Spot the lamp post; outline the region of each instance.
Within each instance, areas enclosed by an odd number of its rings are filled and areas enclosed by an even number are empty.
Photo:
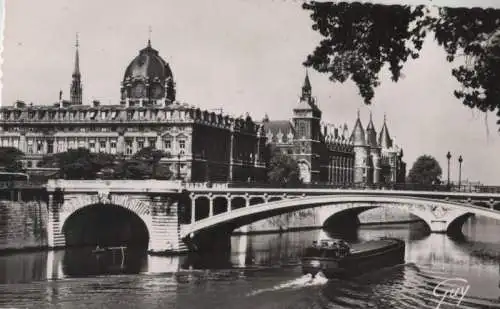
[[[179,180],[181,179],[180,172],[180,164],[181,154],[179,153],[177,157],[178,157],[177,172],[177,179]]]
[[[448,171],[447,169],[447,179],[448,187],[450,187],[450,160],[452,156],[451,155],[451,154],[449,150],[446,156],[447,160]]]
[[[461,168],[463,160],[462,156],[460,155],[458,159],[459,165],[459,177],[458,182],[459,192],[461,188]]]

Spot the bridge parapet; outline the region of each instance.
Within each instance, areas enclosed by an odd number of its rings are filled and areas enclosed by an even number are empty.
[[[49,180],[46,187],[48,192],[52,192],[59,188],[65,191],[78,192],[89,192],[105,190],[110,192],[131,193],[145,193],[149,192],[160,193],[165,193],[180,192],[183,186],[181,181],[159,180],[73,180],[55,179],[53,180]]]
[[[467,203],[471,203],[479,201],[483,201],[493,203],[500,200],[500,193],[468,192],[429,191],[405,190],[377,189],[351,189],[329,188],[271,188],[241,187],[237,188],[225,186],[215,186],[192,185],[184,187],[194,195],[206,195],[210,194],[217,195],[224,195],[228,194],[233,196],[237,195],[260,196],[310,196],[319,195],[342,194],[371,195],[389,196],[398,197],[418,197],[440,199],[445,199]]]
[[[187,182],[189,183],[184,183],[183,186],[186,190],[206,189],[210,189],[223,190],[230,188],[229,187],[228,183],[211,183],[207,182],[199,183]]]

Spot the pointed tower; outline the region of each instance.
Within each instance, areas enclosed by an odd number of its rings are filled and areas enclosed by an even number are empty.
[[[388,129],[386,120],[386,116],[384,114],[384,122],[378,138],[378,143],[383,150],[386,150],[392,148],[392,140],[390,137]]]
[[[295,158],[299,164],[301,171],[301,177],[305,183],[319,181],[320,171],[321,166],[319,156],[321,152],[321,119],[322,113],[316,104],[315,100],[312,96],[312,89],[307,70],[301,93],[298,103],[293,110],[293,123],[295,130],[294,143],[294,147],[298,150]]]
[[[311,98],[312,93],[312,89],[308,75],[308,73],[306,70],[306,74],[303,86],[302,87],[302,91],[301,100],[306,101],[310,100]]]
[[[372,118],[372,114],[370,111],[370,118],[369,123],[366,130],[367,136],[367,143],[370,149],[371,163],[371,167],[373,172],[370,178],[370,182],[377,185],[380,181],[380,172],[381,148],[377,142],[377,136],[375,128],[373,122]]]
[[[375,130],[372,118],[372,114],[370,111],[370,116],[369,123],[367,126],[366,130],[367,140],[366,140],[368,145],[371,147],[377,147],[378,145],[377,141],[376,130]]]
[[[352,132],[351,139],[355,156],[354,161],[354,183],[361,184],[366,184],[368,179],[367,180],[368,172],[368,163],[369,147],[366,140],[365,136],[365,132],[360,119],[360,113],[358,109],[357,118]]]
[[[70,100],[72,105],[81,105],[82,103],[82,94],[81,75],[79,65],[79,44],[78,33],[76,36],[75,53],[74,70],[72,76],[72,81],[70,89]]]
[[[394,139],[390,136],[388,128],[386,116],[384,114],[384,122],[378,138],[378,142],[381,148],[381,155],[383,159],[384,163],[382,174],[383,182],[389,183],[404,182],[405,175],[405,168],[400,168],[405,165],[400,156],[400,151],[398,147],[396,147]],[[402,172],[403,176],[399,176]]]

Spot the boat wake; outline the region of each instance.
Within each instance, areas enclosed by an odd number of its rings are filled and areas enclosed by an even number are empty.
[[[310,274],[304,275],[296,279],[291,280],[277,285],[271,288],[261,289],[252,292],[247,294],[246,296],[253,296],[264,293],[269,292],[274,292],[287,289],[297,289],[310,286],[315,286],[327,284],[328,280],[321,272],[314,277]]]

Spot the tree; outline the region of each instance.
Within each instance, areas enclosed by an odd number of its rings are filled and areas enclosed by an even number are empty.
[[[170,169],[160,163],[160,160],[164,157],[169,157],[170,155],[160,150],[155,149],[150,147],[146,147],[137,152],[133,157],[133,160],[137,160],[147,162],[151,170],[150,177],[154,179],[170,179],[172,176]]]
[[[292,157],[282,153],[276,150],[271,157],[268,169],[268,179],[271,184],[281,186],[294,186],[300,184],[301,182],[299,175],[300,175],[299,167],[296,161]]]
[[[355,82],[366,104],[370,104],[374,96],[374,90],[379,84],[379,72],[385,64],[389,67],[393,81],[398,82],[403,64],[410,58],[417,59],[427,32],[433,31],[439,45],[443,47],[447,54],[446,61],[453,62],[456,57],[463,56],[466,60],[466,64],[452,70],[452,74],[461,84],[461,88],[453,93],[464,105],[484,111],[498,111],[496,115],[500,117],[500,44],[500,10],[492,9],[440,8],[437,16],[432,14],[426,6],[385,5],[366,3],[323,3],[313,2],[303,4],[303,8],[310,11],[314,30],[319,32],[324,38],[303,64],[320,72],[329,73],[331,81],[342,83],[349,79]]]
[[[165,166],[160,163],[161,158],[169,156],[165,152],[149,147],[147,147],[140,150],[133,155],[131,159],[127,160],[122,160],[120,164],[117,166],[116,175],[118,178],[131,179],[170,179],[172,175],[171,171]]]
[[[169,169],[159,163],[161,158],[168,155],[161,151],[150,148],[145,148],[140,150],[129,159],[127,159],[123,156],[104,153],[91,153],[87,148],[80,148],[76,149],[71,149],[65,152],[45,156],[42,160],[42,167],[48,167],[59,168],[60,177],[67,179],[94,179],[98,178],[115,179],[147,179],[151,178],[158,179],[170,179],[172,175]]]
[[[418,157],[411,169],[408,175],[408,180],[410,183],[426,185],[438,184],[441,183],[440,178],[442,174],[442,170],[439,164],[435,158],[431,156],[427,155],[423,155]]]
[[[24,153],[16,148],[12,147],[0,147],[0,168],[7,172],[22,172],[23,168],[21,160],[24,156]]]
[[[42,167],[48,167],[59,168],[60,177],[67,179],[95,179],[100,171],[107,168],[113,168],[116,164],[116,158],[114,155],[103,153],[91,153],[87,148],[79,148],[75,149],[69,149],[68,151],[45,156],[42,160]]]
[[[116,178],[129,179],[138,180],[151,178],[152,172],[151,165],[146,162],[141,161],[132,159],[130,160],[122,161],[117,167],[115,174]]]

